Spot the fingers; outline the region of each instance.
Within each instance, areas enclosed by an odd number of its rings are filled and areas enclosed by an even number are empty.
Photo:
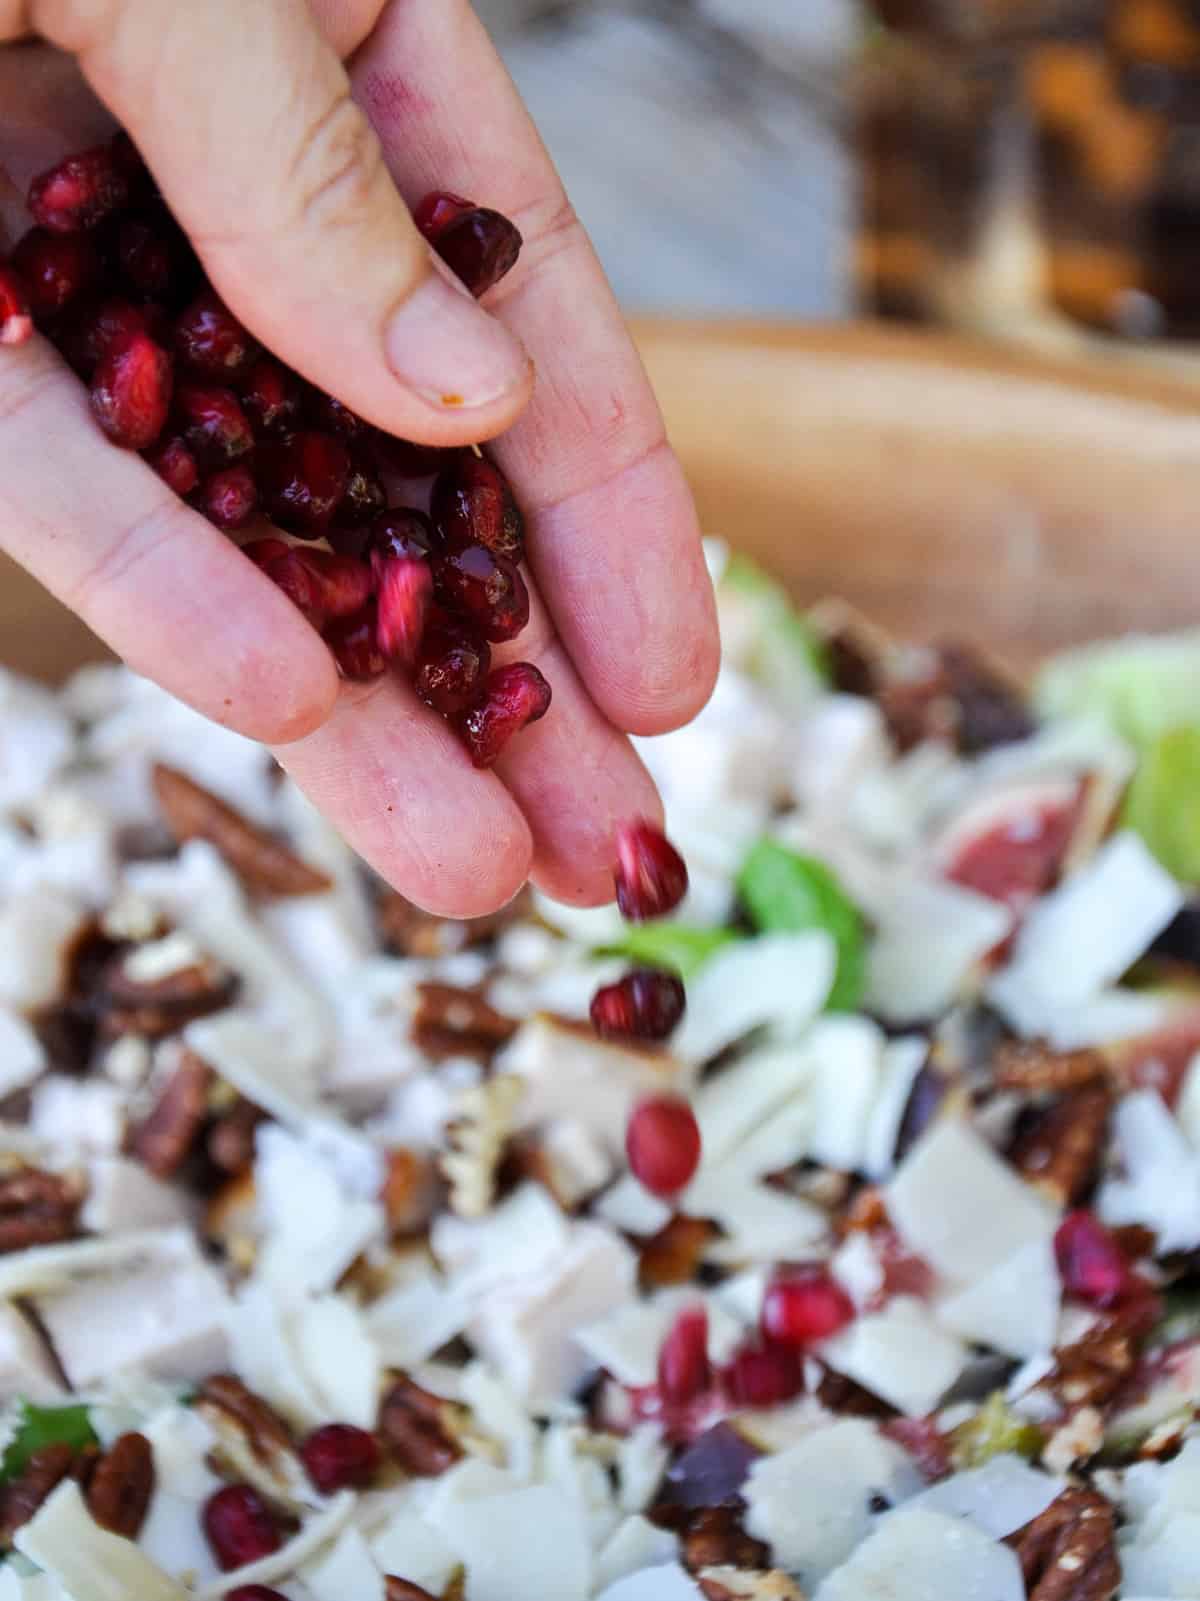
[[[275,751],[282,765],[350,844],[391,884],[422,908],[441,916],[468,917],[492,912],[515,896],[528,877],[532,853],[530,831],[517,805],[497,777],[474,770],[450,729],[418,703],[409,688],[390,676],[364,689],[347,690],[333,715],[314,735]]]
[[[287,741],[309,732],[327,715],[337,695],[337,676],[330,653],[288,600],[221,535],[177,498],[137,456],[113,448],[90,419],[83,390],[42,340],[36,338],[0,360],[0,544],[74,611],[128,663],[215,720],[258,740]]]
[[[463,443],[489,437],[510,425],[526,400],[532,377],[519,341],[487,315],[434,259],[409,217],[383,163],[377,138],[350,94],[346,73],[305,5],[292,0],[94,0],[40,0],[35,20],[51,41],[76,54],[92,87],[128,128],[152,167],[174,212],[195,242],[214,283],[236,311],[277,354],[371,420],[397,434],[434,443]]]
[[[466,0],[393,0],[354,64],[354,89],[379,131],[392,172],[410,201],[434,186],[467,195],[512,215],[527,240],[520,262],[487,302],[522,339],[538,366],[538,383],[531,406],[496,449],[533,521],[530,559],[563,642],[597,703],[616,725],[642,734],[662,731],[683,722],[705,702],[715,679],[718,652],[714,608],[690,495],[665,441],[660,415],[607,284],[518,96]]]

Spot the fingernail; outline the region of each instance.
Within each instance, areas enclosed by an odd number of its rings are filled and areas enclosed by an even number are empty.
[[[385,330],[385,355],[392,373],[404,385],[441,410],[479,408],[498,401],[525,383],[530,361],[521,343],[495,319],[481,310],[461,286],[452,286],[433,270],[392,316]]]

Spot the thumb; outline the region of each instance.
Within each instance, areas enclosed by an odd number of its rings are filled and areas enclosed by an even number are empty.
[[[388,432],[430,444],[465,443],[493,436],[511,424],[528,398],[533,373],[520,342],[480,307],[429,251],[391,181],[376,134],[353,99],[345,69],[319,33],[306,4],[280,0],[41,0],[36,17],[46,37],[74,53],[93,88],[130,131],[214,282],[236,314],[283,360]]]

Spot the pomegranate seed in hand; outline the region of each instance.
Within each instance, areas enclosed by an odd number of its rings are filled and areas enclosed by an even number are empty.
[[[333,524],[337,530],[360,532],[386,509],[387,498],[384,486],[367,454],[365,447],[360,444],[351,443],[348,447],[349,457],[349,468],[344,494],[334,513]]]
[[[413,665],[420,643],[432,595],[432,577],[427,560],[414,557],[381,557],[374,555],[372,561],[377,591],[377,632],[380,646],[385,656],[406,666]]]
[[[614,983],[600,988],[591,999],[590,1012],[592,1026],[602,1038],[660,1040],[667,1038],[677,1025],[685,1010],[685,994],[683,984],[675,975],[654,969],[641,968],[633,970]]]
[[[0,345],[15,345],[23,343],[32,336],[33,326],[31,308],[24,286],[14,269],[0,264]]]
[[[257,511],[258,493],[253,475],[245,465],[237,465],[223,470],[208,478],[201,488],[201,508],[205,516],[216,526],[229,532],[245,527]]]
[[[299,416],[302,394],[300,380],[289,370],[267,356],[256,363],[241,386],[241,404],[256,433],[260,435],[286,432]]]
[[[334,434],[347,441],[364,440],[372,433],[372,426],[337,398],[319,389],[309,388],[305,398],[305,415],[316,429]]]
[[[99,262],[93,241],[83,236],[56,236],[36,227],[26,233],[14,248],[11,261],[23,284],[35,323],[42,323],[60,314],[91,286],[99,272]]]
[[[28,208],[39,225],[54,233],[71,234],[92,227],[127,203],[129,196],[128,184],[110,149],[106,144],[70,157],[33,180],[28,193]]]
[[[331,1494],[346,1488],[363,1488],[375,1475],[380,1465],[381,1454],[378,1442],[374,1435],[362,1428],[342,1423],[332,1423],[317,1429],[306,1438],[299,1451],[313,1486],[323,1494]]]
[[[290,553],[314,574],[321,611],[330,619],[349,617],[361,610],[371,598],[374,587],[372,573],[366,563],[354,558],[321,550],[294,550]]]
[[[301,555],[279,541],[261,540],[242,548],[261,569],[288,597],[314,627],[320,630],[326,621],[321,602],[321,586],[318,576],[304,561]],[[268,554],[255,550],[256,545],[267,546],[277,544],[283,548],[276,554]]]
[[[673,1196],[687,1186],[698,1168],[701,1152],[701,1134],[691,1106],[679,1096],[659,1095],[642,1101],[633,1112],[626,1129],[626,1153],[631,1171],[644,1188],[661,1197]]]
[[[647,820],[639,819],[618,827],[616,839],[617,864],[614,875],[617,901],[621,914],[628,921],[640,922],[664,916],[678,905],[686,893],[688,885],[687,869],[683,859],[658,828]]]
[[[697,1398],[708,1385],[711,1371],[707,1352],[708,1334],[708,1319],[706,1310],[702,1306],[681,1311],[658,1354],[657,1381],[662,1399],[669,1404],[683,1405]]]
[[[171,356],[146,335],[137,334],[120,342],[99,362],[91,383],[90,398],[92,412],[100,426],[113,443],[131,450],[145,450],[157,440],[165,425],[171,400]]]
[[[334,621],[324,632],[324,636],[344,677],[356,681],[368,681],[377,678],[386,670],[387,662],[378,642],[376,609],[373,602],[350,618]]]
[[[477,697],[490,668],[491,648],[464,622],[440,612],[428,622],[416,657],[414,684],[419,697],[445,716],[453,716],[465,710]]]
[[[526,726],[544,716],[551,702],[551,686],[533,664],[518,662],[494,670],[486,679],[481,698],[461,715],[456,725],[476,768],[490,767],[513,736]]]
[[[351,464],[346,446],[332,435],[304,430],[285,441],[266,443],[260,448],[256,465],[264,509],[280,527],[308,539],[321,538],[345,492]]]
[[[185,439],[202,465],[218,468],[230,465],[253,449],[254,441],[248,420],[234,392],[226,387],[181,382],[176,391],[176,406]]]
[[[856,1315],[854,1304],[824,1267],[814,1266],[789,1271],[776,1277],[766,1290],[761,1313],[762,1329],[767,1338],[782,1346],[799,1349],[831,1336],[852,1321]]]
[[[368,546],[373,556],[386,557],[428,557],[437,543],[433,525],[425,514],[415,508],[403,507],[385,511],[374,519],[370,527]]]
[[[371,436],[370,445],[382,469],[405,479],[418,479],[430,477],[458,453],[457,447],[436,447],[420,445],[377,431]]]
[[[131,218],[122,222],[117,237],[117,257],[122,276],[131,289],[138,294],[156,300],[162,300],[171,292],[176,280],[175,243],[166,228],[144,218]]]
[[[494,464],[469,452],[465,452],[438,474],[432,491],[431,516],[444,543],[455,549],[478,543],[495,554],[519,564],[523,560],[525,539],[524,521],[508,481]]]
[[[476,207],[457,216],[440,228],[432,242],[434,249],[477,299],[484,294],[504,277],[516,263],[523,241],[520,233],[512,222],[501,214],[488,208]]]
[[[1098,1307],[1109,1308],[1121,1301],[1149,1292],[1149,1284],[1133,1271],[1114,1236],[1087,1210],[1077,1210],[1064,1217],[1055,1235],[1054,1241],[1057,1264],[1065,1292]]]
[[[213,1493],[204,1506],[202,1516],[204,1530],[219,1567],[228,1571],[271,1554],[282,1545],[282,1536],[265,1502],[256,1490],[247,1485],[230,1485]]]
[[[474,202],[449,192],[435,191],[425,196],[412,213],[414,222],[427,241],[434,242],[443,228],[460,215],[475,209]]]
[[[112,351],[138,334],[155,335],[144,310],[123,299],[108,299],[99,303],[85,306],[59,334],[58,342],[60,350],[75,372],[86,380],[90,380],[99,362]]]
[[[724,1372],[725,1387],[735,1405],[753,1408],[765,1408],[783,1403],[796,1397],[804,1387],[802,1359],[793,1351],[776,1346],[747,1344],[739,1349]]]
[[[176,321],[175,346],[181,365],[194,374],[227,383],[235,382],[249,373],[260,355],[259,345],[213,290],[206,289],[192,301]]]
[[[495,555],[481,545],[470,545],[459,549],[439,552],[433,558],[434,583],[439,600],[450,610],[466,617],[492,643],[512,640],[523,630],[529,618],[529,596],[523,580],[515,565],[502,556]]]
[[[182,498],[187,497],[199,484],[199,470],[194,457],[183,440],[176,437],[167,440],[148,452],[146,458],[148,462],[164,481]]]
[[[128,133],[123,129],[119,129],[110,140],[109,149],[114,166],[124,181],[131,200],[138,202],[148,202],[157,196],[157,186],[138,148]]]

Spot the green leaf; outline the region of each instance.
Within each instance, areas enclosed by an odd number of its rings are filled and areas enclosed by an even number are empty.
[[[1200,702],[1200,629],[1159,636],[1134,636],[1064,652],[1050,659],[1035,679],[1034,700],[1037,710],[1047,718],[1098,716],[1139,749],[1145,749],[1168,730],[1195,722]]]
[[[1184,883],[1200,883],[1200,726],[1178,727],[1157,737],[1146,749],[1127,793],[1124,809],[1124,822],[1138,833],[1164,867]]]
[[[39,1408],[28,1402],[22,1402],[22,1422],[0,1461],[0,1481],[10,1478],[21,1471],[35,1452],[51,1444],[65,1443],[76,1449],[98,1442],[90,1423],[88,1409],[84,1404],[54,1408]]]
[[[733,930],[714,927],[699,927],[667,922],[630,926],[620,941],[600,948],[598,955],[625,957],[639,964],[671,971],[685,981],[691,978],[717,950],[740,938]]]
[[[832,936],[838,951],[837,971],[826,1009],[834,1011],[853,1011],[860,1003],[865,985],[865,927],[860,913],[829,868],[816,858],[795,852],[771,839],[762,839],[753,847],[740,872],[737,883],[738,892],[756,927],[763,932],[803,932],[820,928]]]

